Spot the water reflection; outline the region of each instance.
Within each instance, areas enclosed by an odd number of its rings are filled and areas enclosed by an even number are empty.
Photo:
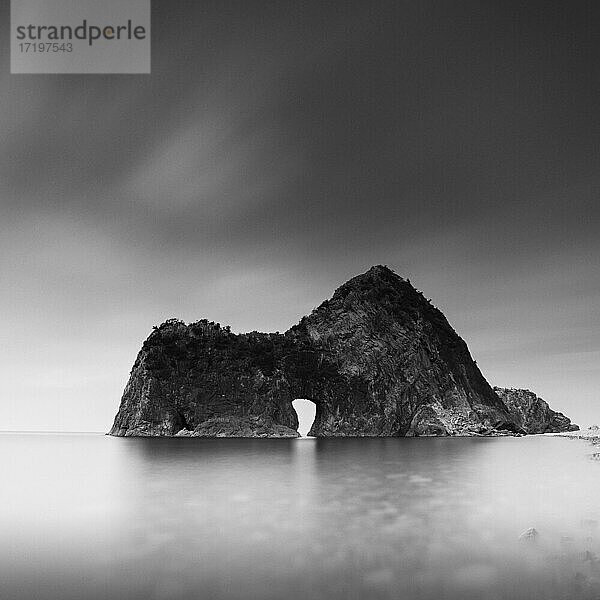
[[[72,599],[89,598],[424,598],[596,598],[598,594],[598,464],[586,459],[586,444],[557,438],[457,439],[315,439],[283,440],[114,439],[102,436],[1,435],[2,482],[0,524],[5,539],[0,551],[4,571],[0,587],[2,598]],[[535,542],[518,542],[519,532],[533,526],[541,533]]]

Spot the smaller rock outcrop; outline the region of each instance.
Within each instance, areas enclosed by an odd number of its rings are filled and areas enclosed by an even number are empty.
[[[529,390],[523,389],[493,387],[494,391],[503,401],[516,423],[528,434],[556,433],[580,430],[579,426],[571,423],[570,419],[560,412],[553,411],[545,401]]]
[[[530,542],[534,542],[537,538],[539,534],[537,530],[534,527],[530,527],[524,531],[520,534],[518,539],[521,541]]]

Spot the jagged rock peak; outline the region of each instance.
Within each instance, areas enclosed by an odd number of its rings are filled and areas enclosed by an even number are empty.
[[[358,283],[366,283],[374,286],[383,283],[389,283],[406,282],[407,280],[396,273],[385,265],[374,265],[365,272],[355,276],[344,283],[337,289],[340,290]]]
[[[376,293],[387,290],[414,289],[408,280],[401,277],[386,266],[381,265],[371,266],[369,270],[350,279],[338,287],[330,300],[326,300],[323,304],[327,305],[329,301],[340,300],[349,296],[355,296],[375,302],[380,300],[384,297]]]

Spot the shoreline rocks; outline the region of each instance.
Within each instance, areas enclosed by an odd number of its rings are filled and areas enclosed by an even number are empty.
[[[182,429],[175,434],[176,437],[192,437],[215,438],[227,437],[248,438],[296,438],[301,436],[296,430],[282,425],[276,424],[269,420],[264,420],[259,417],[215,417],[205,421],[197,426],[192,430]]]
[[[583,440],[588,442],[594,447],[600,446],[600,428],[596,425],[595,425],[583,430],[558,433],[554,434],[558,437],[565,437],[570,439]],[[592,452],[590,456],[591,460],[600,460],[600,452]]]

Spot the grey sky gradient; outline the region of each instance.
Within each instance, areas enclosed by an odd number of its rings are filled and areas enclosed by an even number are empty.
[[[598,3],[493,1],[312,3],[286,2],[152,2],[152,76],[10,75],[7,53],[0,55],[0,326],[0,429],[108,430],[137,351],[153,325],[175,316],[189,321],[207,317],[238,330],[286,330],[348,278],[382,262],[409,279],[443,310],[493,385],[531,388],[580,424],[600,421],[597,396],[600,383],[599,92]],[[0,20],[7,47],[8,7],[2,5]]]

